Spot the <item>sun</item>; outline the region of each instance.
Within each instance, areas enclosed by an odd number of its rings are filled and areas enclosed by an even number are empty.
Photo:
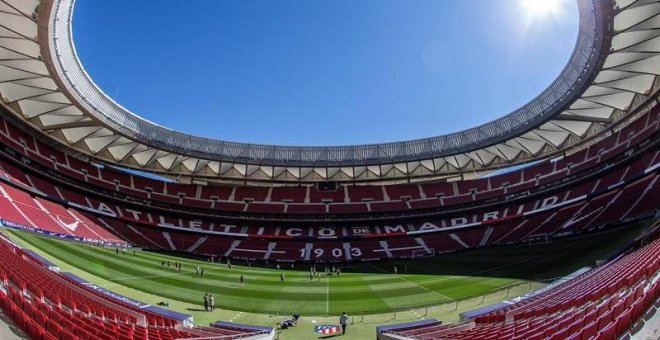
[[[561,0],[519,0],[521,5],[530,17],[537,17],[542,16],[553,15],[557,13],[561,8]]]

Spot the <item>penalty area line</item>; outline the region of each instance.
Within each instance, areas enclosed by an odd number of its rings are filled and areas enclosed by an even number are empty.
[[[453,302],[453,301],[457,301],[445,295],[430,289],[410,280],[409,280],[402,276],[397,274],[393,274],[388,272],[383,269],[376,266],[370,263],[367,263],[371,266],[376,269],[388,274],[392,275],[401,280],[403,280],[418,287],[431,293],[446,299],[448,299]],[[445,278],[444,279],[448,280],[451,278]]]
[[[456,301],[448,296],[447,296],[436,291],[432,290],[417,283],[407,279],[399,275],[394,275],[398,278],[405,281],[410,283],[427,291],[441,297],[448,299],[453,302]]]

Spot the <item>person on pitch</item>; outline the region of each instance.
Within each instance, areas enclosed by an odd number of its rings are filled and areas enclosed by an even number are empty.
[[[347,326],[348,317],[346,312],[343,312],[339,319],[339,322],[341,326],[342,330],[342,335],[345,335],[346,330]]]

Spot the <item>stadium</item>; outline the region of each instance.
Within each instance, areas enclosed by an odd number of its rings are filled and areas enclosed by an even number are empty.
[[[104,92],[82,66],[71,34],[75,0],[0,0],[0,339],[305,339],[341,336],[354,339],[657,339],[660,329],[660,140],[660,0],[578,0],[578,35],[565,67],[544,90],[521,107],[486,123],[453,133],[393,142],[334,146],[296,146],[238,142],[195,135],[157,124],[127,109]]]

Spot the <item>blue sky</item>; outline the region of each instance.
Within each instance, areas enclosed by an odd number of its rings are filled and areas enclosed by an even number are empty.
[[[577,8],[574,0],[556,0],[562,9],[551,14],[531,16],[519,0],[161,0],[83,0],[76,2],[74,17],[74,38],[79,56],[88,73],[105,92],[129,109],[154,122],[186,132],[234,141],[295,145],[339,145],[381,142],[426,137],[456,131],[492,120],[522,105],[543,90],[559,73],[570,56],[577,34]]]

